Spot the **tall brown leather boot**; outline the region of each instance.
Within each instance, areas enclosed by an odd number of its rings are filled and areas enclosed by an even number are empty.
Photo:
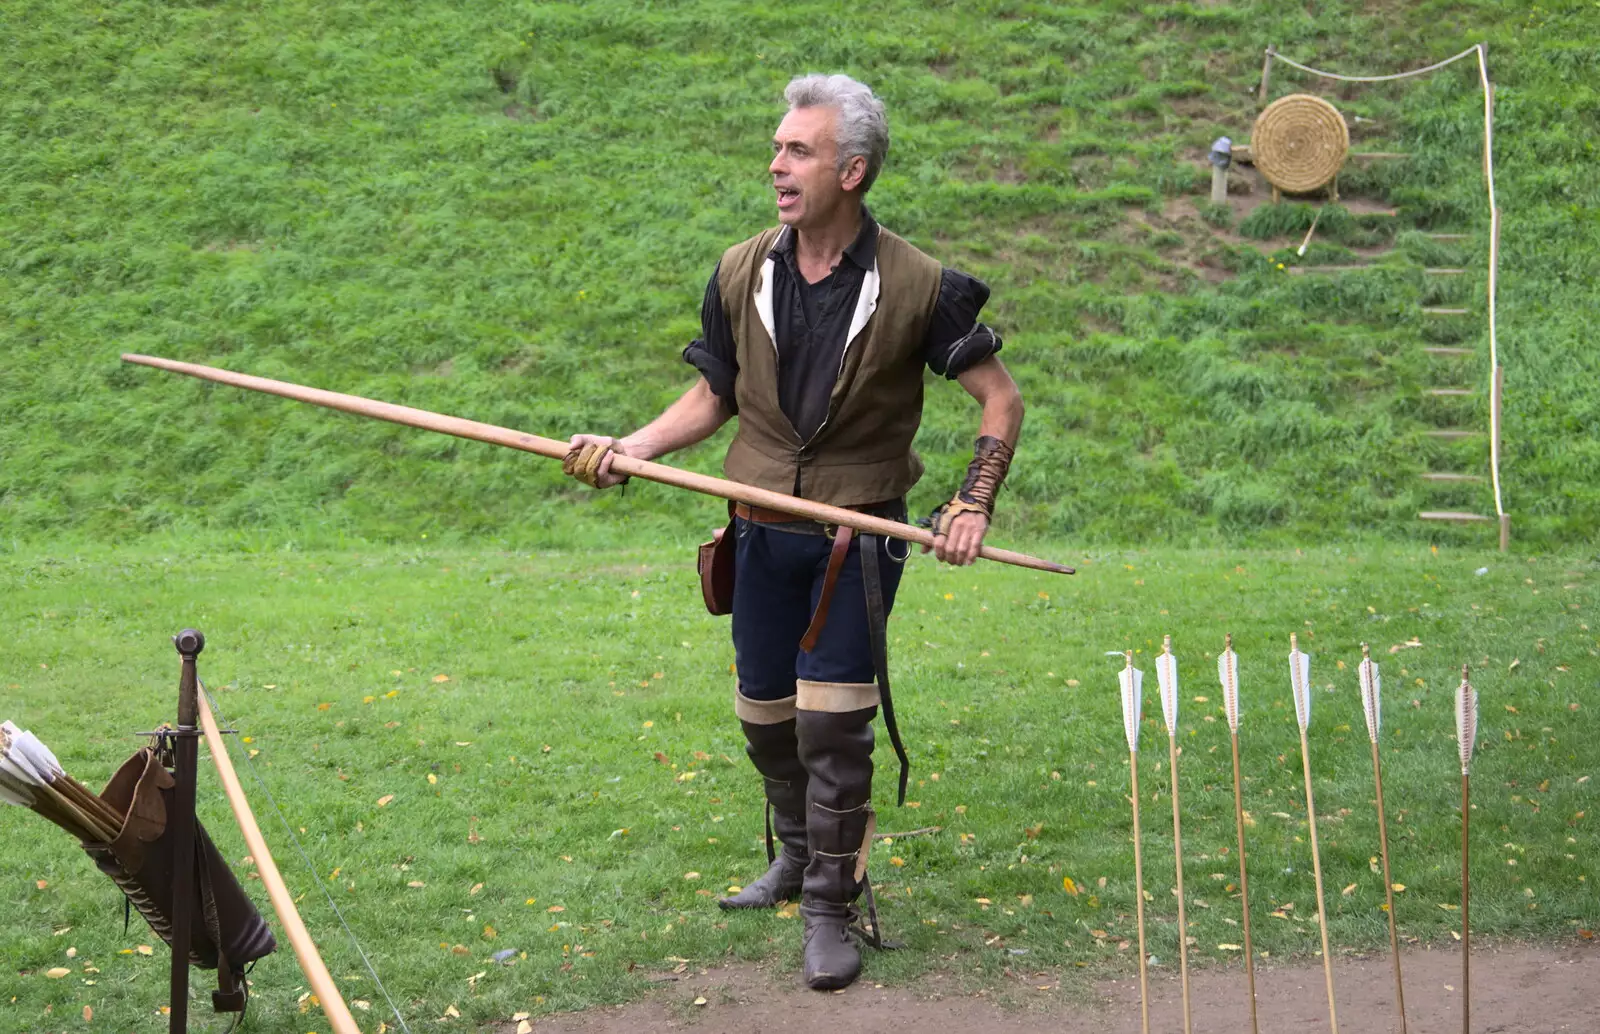
[[[776,701],[755,701],[738,694],[734,704],[747,740],[746,752],[762,776],[771,818],[771,830],[780,845],[774,856],[772,842],[768,842],[770,864],[767,872],[737,893],[718,900],[722,909],[769,908],[798,896],[809,857],[805,822],[807,775],[797,756],[795,696]]]
[[[812,989],[831,990],[846,987],[858,977],[861,967],[860,951],[849,929],[858,917],[855,902],[859,894],[873,816],[870,804],[874,736],[872,722],[877,712],[878,693],[876,685],[799,682],[796,734],[800,759],[808,774],[807,830],[811,859],[804,876],[800,911],[804,920],[803,942],[804,976]]]

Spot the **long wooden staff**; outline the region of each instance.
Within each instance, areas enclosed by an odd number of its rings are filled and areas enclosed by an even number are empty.
[[[1238,853],[1245,962],[1250,1008],[1252,1034],[1259,1034],[1253,962],[1253,950],[1247,882],[1247,861],[1244,830],[1244,811],[1242,807],[1242,788],[1238,736],[1240,713],[1238,693],[1237,658],[1232,649],[1232,638],[1230,632],[1225,639],[1225,650],[1218,658],[1219,679],[1223,687],[1224,707],[1230,730],[1232,753]]]
[[[1363,659],[1358,668],[1361,693],[1371,745],[1381,852],[1396,993],[1396,1005],[1400,1023],[1400,1034],[1407,1033],[1401,968],[1386,826],[1386,820],[1379,751],[1379,735],[1381,728],[1381,681],[1378,669],[1371,658],[1368,643],[1361,643]]]
[[[1164,637],[1163,652],[1157,659],[1158,683],[1165,723],[1169,734],[1169,767],[1171,787],[1175,851],[1175,862],[1179,936],[1179,950],[1184,1028],[1185,1034],[1190,1034],[1192,1028],[1187,946],[1187,931],[1180,815],[1178,767],[1178,750],[1176,740],[1178,716],[1178,681],[1176,660],[1171,651],[1171,635]]]
[[[570,451],[568,443],[503,427],[394,404],[196,364],[137,354],[122,354],[124,361],[377,419],[529,452],[555,459],[564,459]],[[906,524],[644,460],[618,455],[612,462],[612,471],[726,499],[776,510],[825,523],[932,547],[934,537],[931,531]],[[1073,568],[1021,553],[985,545],[978,554],[984,559],[1052,573],[1074,574]]]
[[[336,1034],[362,1034],[301,919],[288,889],[267,846],[237,777],[228,752],[208,703],[202,693],[198,700],[201,724],[227,797],[270,899],[303,971],[329,1022]]]
[[[1470,1034],[1470,932],[1468,916],[1469,906],[1469,822],[1470,809],[1469,772],[1477,734],[1478,716],[1478,695],[1468,682],[1468,667],[1464,664],[1462,668],[1462,680],[1456,692],[1455,703],[1461,773],[1462,865],[1461,930],[1463,974],[1462,982],[1463,1002],[1463,1034]]]
[[[1323,960],[1332,1034],[1338,1034],[1334,988],[1323,887],[1307,733],[1311,714],[1311,687],[1309,681],[1310,658],[1299,650],[1297,634],[1291,632],[1291,649],[1290,660],[1292,689],[1300,733],[1306,798],[1321,937]]]
[[[1126,667],[1119,675],[1120,692],[1125,731],[1130,753],[1129,759],[1136,889],[1136,909],[1139,952],[1139,973],[1142,1034],[1149,1034],[1149,1004],[1147,966],[1146,931],[1145,927],[1138,778],[1138,745],[1142,706],[1142,672],[1133,667],[1132,653],[1130,649],[1126,654]]]

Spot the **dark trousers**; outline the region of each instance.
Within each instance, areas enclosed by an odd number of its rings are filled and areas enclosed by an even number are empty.
[[[753,700],[779,700],[796,694],[796,679],[827,683],[867,684],[875,679],[866,603],[861,570],[859,535],[853,540],[835,586],[827,621],[814,649],[804,654],[798,648],[820,596],[832,544],[828,536],[783,530],[778,526],[739,519],[736,523],[736,573],[732,629],[741,694]],[[901,541],[876,538],[886,614],[892,607],[910,545]]]

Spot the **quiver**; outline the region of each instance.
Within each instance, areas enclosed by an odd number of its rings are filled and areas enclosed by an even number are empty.
[[[109,843],[86,842],[81,845],[99,869],[109,875],[160,938],[171,945],[172,922],[174,847],[166,828],[176,782],[150,747],[139,750],[116,772],[100,796],[122,819],[118,836]],[[276,950],[273,935],[201,824],[195,820],[194,885],[197,900],[191,904],[190,963],[204,969],[220,969],[219,978],[225,988],[235,986],[246,965]]]

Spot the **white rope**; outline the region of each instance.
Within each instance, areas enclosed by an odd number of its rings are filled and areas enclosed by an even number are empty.
[[[1454,56],[1421,69],[1389,75],[1375,76],[1347,76],[1320,70],[1298,63],[1272,50],[1268,52],[1272,60],[1281,61],[1300,70],[1329,79],[1351,82],[1380,82],[1398,80],[1421,75],[1440,69],[1472,53],[1479,52],[1481,45],[1476,44]]]
[[[1476,47],[1485,108],[1485,139],[1484,164],[1491,223],[1487,289],[1490,357],[1489,381],[1491,433],[1490,437],[1492,486],[1497,516],[1503,519],[1505,515],[1502,499],[1500,472],[1500,415],[1496,387],[1498,367],[1497,324],[1497,280],[1500,215],[1496,198],[1493,165],[1493,93],[1487,74],[1486,59],[1481,44]]]
[[[1490,451],[1491,478],[1496,515],[1503,520],[1505,516],[1501,487],[1500,466],[1500,416],[1496,386],[1498,378],[1497,303],[1498,257],[1500,226],[1500,212],[1497,204],[1493,165],[1493,99],[1483,46],[1480,42],[1453,56],[1420,69],[1382,76],[1348,76],[1316,69],[1287,58],[1269,47],[1266,53],[1268,66],[1276,60],[1307,73],[1329,79],[1348,82],[1387,82],[1423,75],[1447,66],[1469,55],[1476,55],[1484,100],[1485,123],[1484,168],[1490,214],[1490,238],[1487,297],[1490,362],[1489,367]]]

